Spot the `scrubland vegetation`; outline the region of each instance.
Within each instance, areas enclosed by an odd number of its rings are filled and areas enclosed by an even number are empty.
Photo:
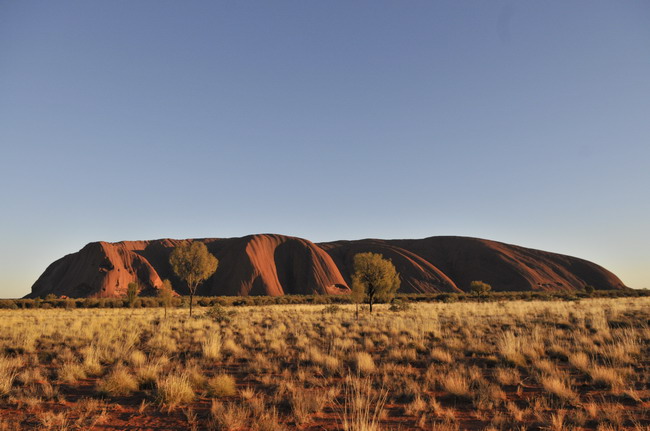
[[[492,302],[517,300],[528,301],[547,301],[562,300],[571,301],[589,298],[597,298],[650,297],[650,289],[626,289],[624,290],[598,290],[589,292],[583,291],[572,292],[564,291],[535,291],[520,291],[490,292],[489,295],[477,295],[473,292],[465,293],[411,294],[398,293],[394,296],[397,302],[474,302],[478,300]],[[173,308],[189,306],[189,297],[172,296],[168,298],[162,296],[154,297],[148,296],[136,297],[131,305],[128,298],[61,298],[54,295],[48,295],[44,298],[26,299],[0,299],[0,309],[69,308],[151,308],[162,307],[167,303]],[[230,306],[272,305],[295,304],[350,304],[354,302],[354,295],[286,295],[273,297],[267,296],[227,296],[195,297],[194,302],[197,306],[206,307],[215,305]],[[171,283],[166,287],[171,290]],[[379,304],[386,301],[378,300]]]
[[[191,430],[370,430],[413,429],[436,430],[478,429],[483,430],[650,429],[650,297],[565,301],[532,301],[381,304],[371,313],[363,309],[357,321],[353,305],[275,305],[197,309],[192,319],[185,310],[171,309],[165,319],[163,309],[34,309],[0,310],[0,430],[116,430],[120,429]]]

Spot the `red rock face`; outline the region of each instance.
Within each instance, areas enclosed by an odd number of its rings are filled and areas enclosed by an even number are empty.
[[[142,295],[152,295],[162,284],[162,279],[169,278],[177,292],[187,294],[186,286],[174,275],[169,262],[169,257],[174,247],[188,241],[200,241],[206,244],[210,252],[220,260],[217,272],[200,286],[197,294],[206,296],[229,295],[266,295],[275,296],[287,294],[336,294],[349,292],[346,283],[329,255],[313,243],[303,239],[277,235],[254,235],[241,238],[217,239],[130,241],[115,243],[91,243],[78,252],[64,257],[51,264],[33,286],[30,297],[44,296],[51,293],[73,297],[125,297],[128,283],[137,281],[143,289]]]
[[[116,297],[125,296],[129,282],[137,281],[140,285],[144,294],[150,294],[163,284],[156,271],[146,259],[130,250],[124,243],[112,243],[98,242],[88,244],[79,252],[65,256],[51,264],[32,287],[31,297],[42,296],[52,293],[72,297]]]
[[[202,241],[219,260],[219,266],[215,274],[200,286],[198,294],[208,296],[229,295],[335,294],[348,292],[353,259],[356,253],[372,251],[391,259],[401,277],[400,291],[406,293],[467,292],[471,281],[480,280],[491,284],[494,291],[568,291],[580,289],[589,284],[599,289],[625,289],[623,283],[613,274],[596,264],[577,258],[480,239],[459,237],[434,237],[418,240],[375,240],[341,241],[317,244],[298,238],[279,235],[253,235],[241,238],[178,240],[130,241],[115,243],[91,243],[78,252],[66,256],[51,264],[32,287],[31,297],[44,296],[51,293],[71,297],[120,297],[125,295],[128,283],[137,281],[142,288],[142,295],[153,295],[167,277],[177,292],[187,294],[184,284],[173,275],[168,258],[174,247],[188,241]]]
[[[354,241],[340,241],[329,243],[322,243],[318,245],[331,256],[342,274],[348,285],[350,285],[353,271],[353,260],[356,253],[368,252],[379,253],[392,261],[400,275],[401,284],[399,292],[408,293],[462,292],[451,278],[430,262],[400,244],[384,240],[369,239]]]
[[[407,293],[445,291],[469,291],[470,281],[479,280],[490,284],[494,291],[574,291],[589,285],[605,290],[626,288],[618,277],[596,264],[578,258],[486,240],[464,237],[432,237],[418,240],[372,240],[344,241],[318,244],[332,256],[345,279],[350,280],[353,255],[363,251],[379,252],[392,259],[401,277],[402,282],[400,291]]]

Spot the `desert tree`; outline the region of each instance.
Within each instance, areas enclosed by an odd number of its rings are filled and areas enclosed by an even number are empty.
[[[354,255],[354,273],[352,277],[352,295],[353,300],[358,301],[364,300],[368,302],[370,312],[372,312],[373,304],[379,300],[388,300],[392,299],[400,285],[399,275],[391,261],[383,258],[381,254],[367,252]]]
[[[472,281],[470,284],[470,289],[471,293],[478,297],[484,297],[488,295],[492,288],[491,285],[482,281]]]
[[[172,285],[169,279],[165,279],[161,287],[158,292],[158,295],[164,307],[164,312],[165,320],[167,317],[167,310],[171,303],[172,298],[173,294]]]
[[[186,283],[189,291],[190,299],[189,307],[190,316],[192,316],[193,297],[199,285],[217,271],[218,261],[208,250],[206,245],[201,242],[195,241],[190,243],[186,243],[176,247],[172,252],[170,256],[170,264],[175,274]]]
[[[134,308],[135,302],[139,292],[139,287],[137,282],[129,282],[127,288],[127,298],[128,304],[130,308]]]
[[[356,320],[359,320],[359,308],[360,304],[364,302],[366,296],[365,291],[363,287],[359,285],[355,285],[353,281],[351,292],[350,295],[352,301],[355,305],[355,314]]]

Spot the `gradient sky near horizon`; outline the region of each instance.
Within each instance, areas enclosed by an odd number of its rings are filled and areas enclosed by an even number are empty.
[[[51,262],[92,242],[163,238],[228,237],[267,232],[299,236],[315,241],[367,238],[419,238],[437,235],[473,236],[582,257],[608,268],[631,287],[650,288],[650,3],[646,1],[282,1],[21,1],[0,1],[0,297],[22,297]]]

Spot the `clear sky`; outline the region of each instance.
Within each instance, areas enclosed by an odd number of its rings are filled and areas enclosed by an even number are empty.
[[[266,232],[299,236],[315,241],[366,238],[418,238],[436,235],[474,236],[583,257],[610,269],[631,287],[650,287],[650,1],[637,1],[259,1],[20,1],[0,1],[0,297],[23,296],[50,262],[95,241],[198,237],[227,237]]]

